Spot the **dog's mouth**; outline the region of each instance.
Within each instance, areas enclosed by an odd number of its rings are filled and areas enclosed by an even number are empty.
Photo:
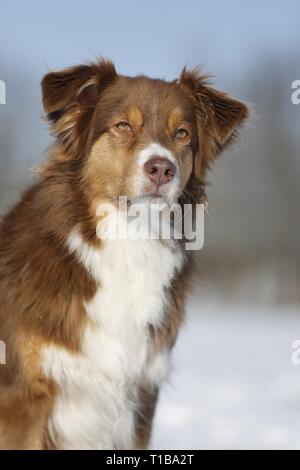
[[[130,194],[129,198],[133,204],[136,202],[149,204],[150,203],[155,204],[159,204],[161,203],[171,205],[177,203],[179,198],[182,191],[179,175],[169,181],[163,183],[159,180],[156,182],[148,181],[143,177],[136,177],[130,189],[129,194]]]
[[[128,201],[130,205],[138,203],[139,204],[144,204],[149,205],[156,204],[154,205],[161,204],[166,204],[170,206],[171,202],[166,195],[162,195],[156,192],[153,193],[151,192],[147,193],[142,194],[128,199]]]
[[[167,194],[161,191],[157,190],[155,191],[153,191],[144,193],[142,197],[145,197],[147,199],[149,198],[154,200],[157,199],[165,199],[167,198]]]
[[[156,203],[161,201],[170,204],[176,202],[178,197],[178,189],[172,184],[167,184],[158,186],[154,185],[147,185],[139,195],[138,198],[141,200],[145,200],[149,201],[150,200]]]

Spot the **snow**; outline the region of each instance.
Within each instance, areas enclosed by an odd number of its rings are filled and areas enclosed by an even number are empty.
[[[189,304],[186,325],[181,333],[173,355],[173,369],[169,382],[163,387],[155,421],[151,448],[157,449],[300,449],[300,365],[294,365],[291,358],[293,353],[292,342],[300,338],[300,322],[299,307],[284,307],[229,305],[209,303],[198,303],[194,301]]]

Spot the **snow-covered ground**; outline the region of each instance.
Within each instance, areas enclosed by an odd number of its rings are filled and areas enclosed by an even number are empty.
[[[173,355],[173,369],[169,382],[163,388],[156,416],[152,444],[152,449],[240,449],[253,448],[268,449],[285,448],[300,449],[300,365],[294,365],[291,359],[293,352],[291,345],[293,341],[300,338],[300,309],[289,307],[244,306],[191,302],[188,309],[188,315],[185,327],[182,331]]]

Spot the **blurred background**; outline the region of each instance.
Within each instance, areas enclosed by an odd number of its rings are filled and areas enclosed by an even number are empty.
[[[54,0],[50,2],[0,0],[0,78],[7,86],[6,105],[0,105],[0,212],[4,213],[33,178],[33,168],[38,165],[51,141],[46,124],[42,118],[40,80],[47,71],[91,60],[100,56],[112,58],[120,73],[130,75],[140,74],[169,79],[176,78],[185,64],[191,67],[202,63],[204,72],[213,73],[215,86],[253,105],[253,117],[236,144],[218,162],[209,179],[209,209],[206,217],[205,246],[198,256],[198,273],[193,296],[188,305],[186,326],[179,339],[174,356],[174,370],[162,393],[156,418],[152,447],[160,448],[300,448],[300,367],[291,363],[292,342],[300,337],[299,303],[300,299],[300,223],[299,212],[300,190],[300,107],[291,102],[292,82],[300,78],[300,3],[296,0],[254,0],[248,3],[237,1],[158,0],[121,2]]]

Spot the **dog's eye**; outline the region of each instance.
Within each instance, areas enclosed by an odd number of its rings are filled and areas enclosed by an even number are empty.
[[[126,131],[131,131],[132,129],[131,125],[127,122],[126,121],[123,121],[119,122],[116,126],[118,129]]]
[[[184,128],[178,128],[175,132],[175,138],[181,140],[186,140],[189,136],[189,132]]]

